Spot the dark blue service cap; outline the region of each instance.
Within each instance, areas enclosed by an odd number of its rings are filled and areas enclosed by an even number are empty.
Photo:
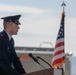
[[[18,25],[22,24],[19,22],[19,17],[20,19],[21,15],[16,15],[12,16],[9,16],[0,18],[4,20],[4,22],[13,22],[17,24]]]

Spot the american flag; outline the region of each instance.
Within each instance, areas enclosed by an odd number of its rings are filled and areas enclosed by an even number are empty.
[[[62,66],[65,61],[65,57],[64,48],[64,22],[65,14],[66,13],[62,12],[61,19],[60,27],[56,41],[56,43],[53,56],[52,61],[52,65],[51,63],[52,67],[53,68],[58,68]]]

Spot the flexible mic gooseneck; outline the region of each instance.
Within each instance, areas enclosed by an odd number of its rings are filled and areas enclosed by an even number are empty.
[[[52,66],[47,62],[39,56],[36,57],[39,59],[40,59],[46,63],[52,68]]]

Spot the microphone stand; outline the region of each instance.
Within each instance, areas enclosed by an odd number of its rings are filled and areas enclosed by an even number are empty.
[[[45,69],[46,69],[44,66],[39,63],[39,65]]]

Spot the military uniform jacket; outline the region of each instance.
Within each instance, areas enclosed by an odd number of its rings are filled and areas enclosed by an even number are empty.
[[[25,73],[25,72],[18,57],[15,51],[14,45],[14,41],[12,37],[12,39],[10,42],[8,36],[5,31],[2,31],[0,34],[0,75],[20,75]]]

